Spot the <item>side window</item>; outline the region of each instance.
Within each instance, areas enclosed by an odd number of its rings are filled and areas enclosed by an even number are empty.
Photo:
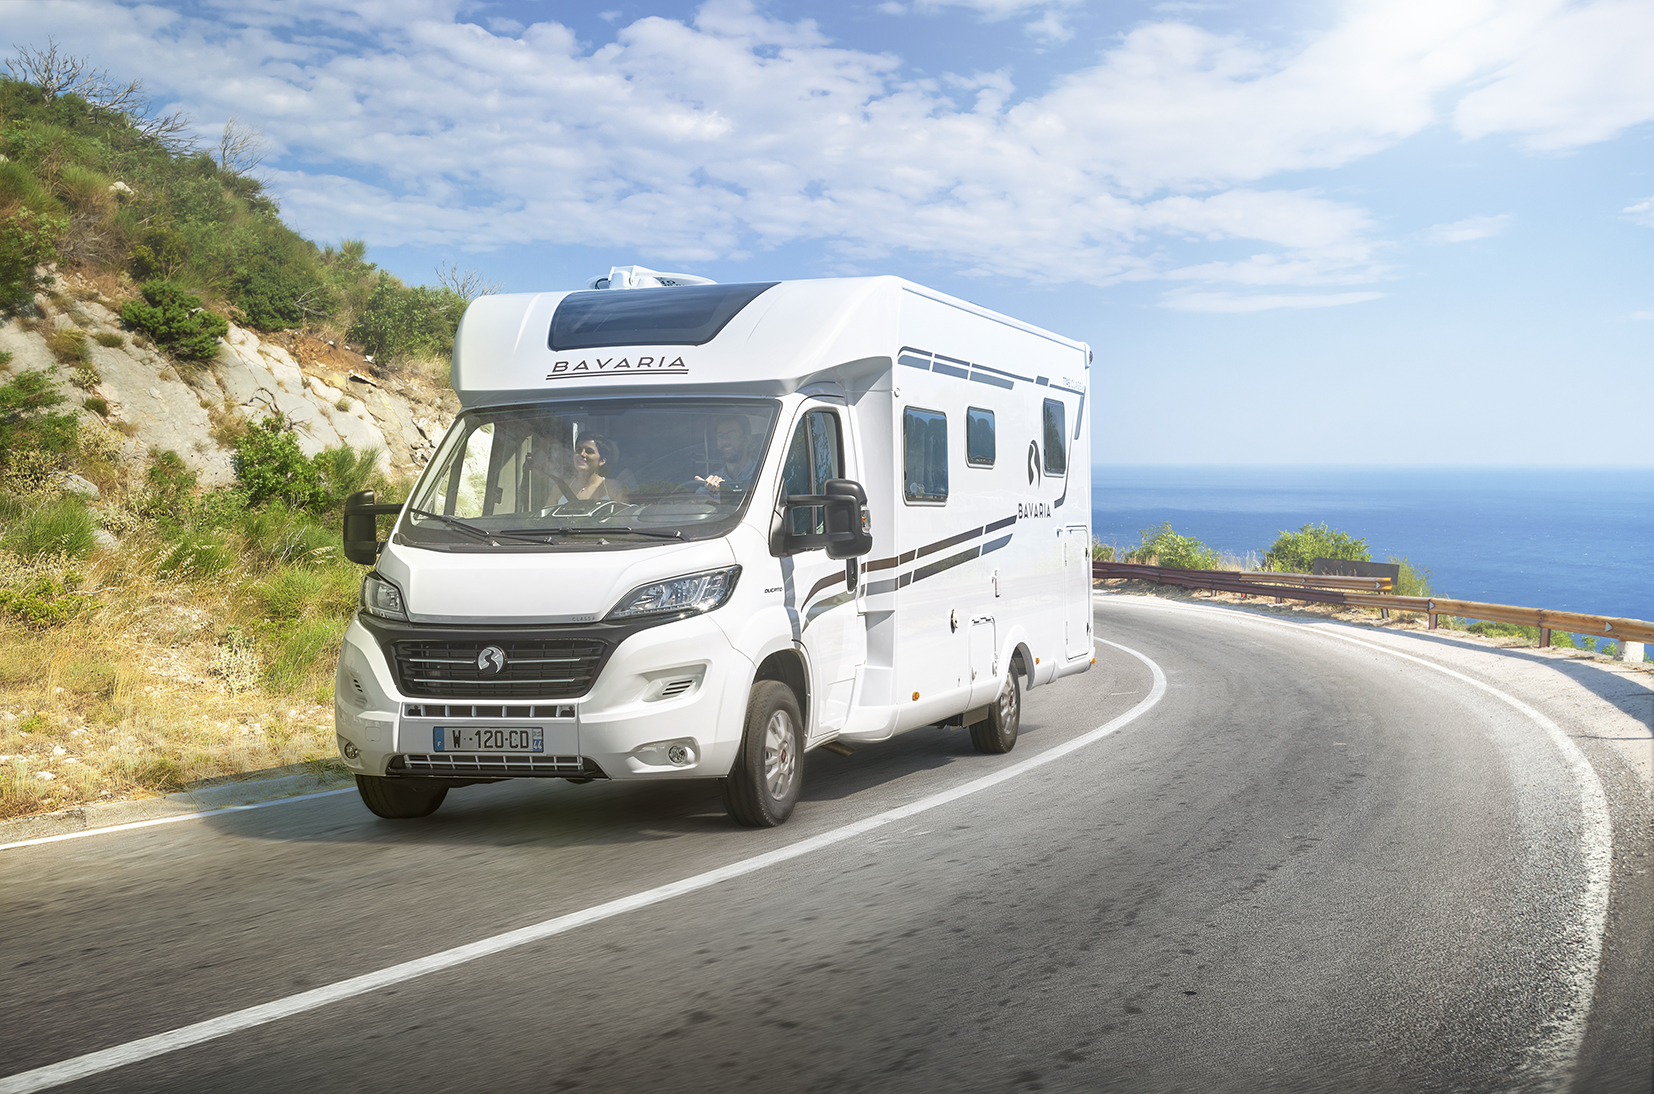
[[[996,454],[994,413],[990,410],[971,407],[967,409],[966,424],[967,462],[970,466],[987,467],[993,466]]]
[[[1044,441],[1043,470],[1047,475],[1066,475],[1065,417],[1065,406],[1058,400],[1046,399],[1044,403]]]
[[[903,429],[904,441],[904,492],[909,502],[945,502],[948,492],[947,437],[946,416],[939,412],[911,408],[904,411]]]
[[[494,507],[489,500],[488,478],[494,444],[494,423],[489,423],[474,431],[466,438],[463,458],[455,461],[447,484],[445,512],[449,515],[473,519],[493,512]]]
[[[787,495],[822,495],[828,480],[844,477],[840,418],[831,411],[811,411],[801,420],[789,445],[783,472],[783,489]],[[791,533],[801,535],[825,532],[824,513],[821,506],[791,510],[789,517]]]

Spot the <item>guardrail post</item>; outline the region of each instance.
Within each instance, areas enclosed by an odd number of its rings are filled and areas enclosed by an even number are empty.
[[[1645,644],[1641,642],[1622,641],[1619,644],[1620,660],[1627,662],[1641,664],[1645,656]]]
[[[1551,628],[1542,626],[1539,630],[1539,642],[1538,644],[1540,648],[1548,648],[1551,644]]]

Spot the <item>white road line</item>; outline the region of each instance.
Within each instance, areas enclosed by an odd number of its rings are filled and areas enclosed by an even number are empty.
[[[1082,735],[1008,767],[922,799],[772,851],[672,883],[435,954],[218,1017],[0,1079],[0,1094],[21,1094],[43,1090],[225,1036],[518,947],[692,893],[822,850],[866,833],[991,788],[1071,754],[1123,728],[1153,708],[1167,692],[1166,678],[1159,666],[1139,651],[1098,639],[1142,661],[1150,669],[1154,683],[1149,695],[1122,715]]]
[[[1602,784],[1593,766],[1576,743],[1552,719],[1525,702],[1485,682],[1432,661],[1332,629],[1337,625],[1271,619],[1238,610],[1157,600],[1140,602],[1132,606],[1197,613],[1244,624],[1268,625],[1299,634],[1332,638],[1424,666],[1471,686],[1506,703],[1542,728],[1560,753],[1579,790],[1581,819],[1580,854],[1584,882],[1579,896],[1578,923],[1583,941],[1578,962],[1567,978],[1574,1002],[1565,1014],[1551,1015],[1542,1031],[1551,1032],[1534,1047],[1532,1064],[1551,1072],[1551,1089],[1569,1090],[1584,1038],[1603,949],[1612,874],[1612,822]]]
[[[83,829],[73,832],[28,839],[0,845],[0,851],[16,848],[46,844],[104,834],[131,830],[262,808],[322,797],[355,792],[354,786],[340,789],[274,799],[266,801],[194,813],[183,814],[101,827]]]

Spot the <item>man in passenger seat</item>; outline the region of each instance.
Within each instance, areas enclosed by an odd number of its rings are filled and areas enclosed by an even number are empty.
[[[721,473],[711,473],[705,477],[695,476],[695,481],[702,484],[696,492],[722,502],[733,502],[738,500],[750,486],[757,469],[757,456],[747,456],[749,432],[745,418],[736,416],[723,419],[717,423],[714,435],[715,444],[724,463]]]

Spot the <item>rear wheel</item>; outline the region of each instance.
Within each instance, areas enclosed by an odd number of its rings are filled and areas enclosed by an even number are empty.
[[[442,803],[449,789],[443,784],[428,785],[424,780],[409,780],[357,774],[355,778],[360,795],[367,807],[379,817],[390,819],[406,819],[424,817],[434,813]]]
[[[991,754],[1004,754],[1012,750],[1018,737],[1020,722],[1020,688],[1018,676],[1014,666],[1007,674],[1006,681],[992,707],[989,717],[972,725],[970,731],[972,745],[980,752]]]
[[[740,753],[728,776],[720,781],[726,810],[739,824],[750,827],[774,827],[788,819],[799,797],[802,779],[802,719],[796,697],[789,687],[775,680],[757,681],[750,696]]]

